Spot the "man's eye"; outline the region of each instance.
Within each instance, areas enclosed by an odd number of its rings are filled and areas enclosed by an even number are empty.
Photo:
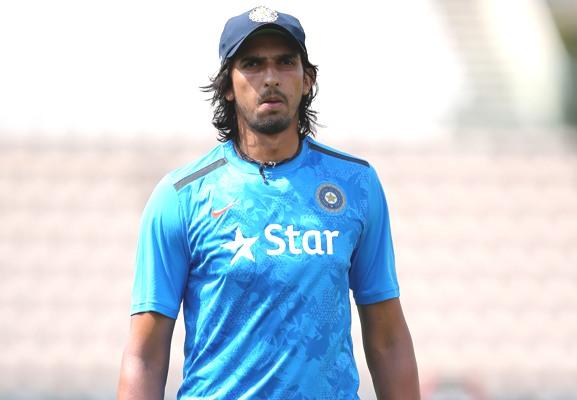
[[[243,65],[244,68],[249,68],[257,66],[258,64],[256,60],[251,60],[244,62]]]
[[[294,65],[295,61],[294,62],[294,58],[285,58],[281,60],[281,63],[285,65]]]

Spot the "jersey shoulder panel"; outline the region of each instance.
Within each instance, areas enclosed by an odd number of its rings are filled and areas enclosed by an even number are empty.
[[[320,153],[324,156],[333,158],[336,160],[341,160],[345,162],[353,163],[361,165],[366,167],[370,167],[369,162],[339,150],[335,149],[323,144],[317,142],[311,138],[308,138],[308,141],[310,150]]]
[[[206,154],[198,159],[187,164],[168,173],[165,178],[171,183],[177,192],[186,186],[199,179],[207,175],[228,163],[224,155],[223,148],[223,144],[219,144]]]

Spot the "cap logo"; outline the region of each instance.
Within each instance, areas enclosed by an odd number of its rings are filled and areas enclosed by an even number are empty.
[[[254,22],[263,23],[270,23],[275,22],[278,18],[278,13],[275,11],[268,8],[264,6],[260,6],[253,9],[249,14],[249,19]]]

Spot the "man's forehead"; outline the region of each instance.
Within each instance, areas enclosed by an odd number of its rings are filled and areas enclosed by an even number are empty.
[[[248,37],[239,50],[235,58],[243,58],[249,56],[269,56],[281,54],[290,54],[299,55],[300,53],[298,44],[284,35],[284,34],[276,30],[263,30],[262,32],[258,32]]]

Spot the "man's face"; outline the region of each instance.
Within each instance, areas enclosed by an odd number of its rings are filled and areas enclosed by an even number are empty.
[[[235,101],[239,130],[248,127],[254,131],[266,134],[277,134],[292,126],[296,129],[298,122],[298,107],[303,96],[309,93],[312,85],[311,79],[304,73],[299,51],[296,44],[280,34],[266,34],[262,33],[246,40],[233,61],[231,74],[232,82],[232,88],[226,95],[227,101]]]

